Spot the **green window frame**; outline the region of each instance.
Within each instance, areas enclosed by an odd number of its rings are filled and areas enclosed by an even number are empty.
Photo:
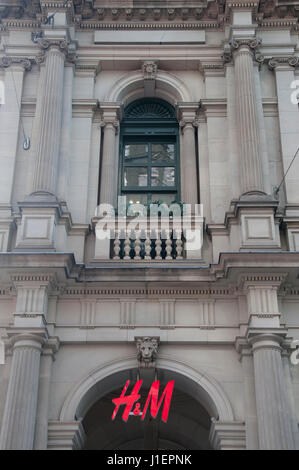
[[[180,199],[180,183],[179,128],[174,109],[170,104],[161,100],[148,98],[131,103],[125,110],[124,118],[121,124],[120,141],[119,195],[127,195],[127,203],[138,202],[147,205],[156,201],[162,201],[169,204]]]

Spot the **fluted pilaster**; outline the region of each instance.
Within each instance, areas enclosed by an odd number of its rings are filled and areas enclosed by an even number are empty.
[[[274,335],[257,335],[251,339],[253,346],[254,370],[258,428],[259,446],[261,450],[273,450],[294,449],[294,438],[292,433],[291,420],[288,405],[281,355],[281,349],[279,345],[279,338]]]
[[[244,44],[239,45],[237,41],[232,44],[238,49],[234,52],[235,68],[236,102],[236,111],[238,127],[239,144],[241,165],[241,190],[243,193],[251,191],[263,191],[263,182],[261,161],[259,153],[259,141],[258,118],[254,77],[253,64],[253,54],[251,50],[252,46]]]
[[[21,334],[13,337],[13,354],[9,381],[0,437],[0,449],[29,450],[33,448],[38,393],[39,373],[41,349],[43,338],[37,335],[31,335]]]
[[[183,132],[183,150],[184,168],[183,179],[184,177],[183,186],[183,199],[184,203],[190,204],[194,205],[194,204],[198,203],[197,192],[196,162],[195,134],[195,129],[192,122],[184,123]]]
[[[43,90],[41,111],[37,150],[34,177],[34,192],[43,191],[55,194],[56,190],[58,160],[59,156],[60,140],[62,118],[63,96],[64,68],[65,54],[60,45],[53,45],[46,51],[44,81],[42,89]]]
[[[116,147],[120,115],[120,103],[102,103],[101,108],[103,115],[102,125],[104,129],[103,142],[103,146],[101,168],[100,193],[100,204],[109,204],[116,207],[117,188],[118,162],[116,156]]]
[[[197,168],[196,162],[197,158],[196,150],[195,129],[198,124],[197,114],[199,107],[199,103],[187,103],[183,102],[178,104],[177,110],[181,132],[181,153],[180,157],[181,163],[181,173],[182,193],[181,197],[184,203],[192,205],[192,209],[193,211],[194,205],[198,203],[198,191]]]

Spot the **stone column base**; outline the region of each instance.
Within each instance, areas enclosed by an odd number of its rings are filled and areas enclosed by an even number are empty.
[[[86,438],[84,429],[82,425],[81,421],[72,421],[68,422],[54,421],[49,421],[48,428],[48,450],[78,450],[82,449]]]
[[[229,422],[224,422],[214,421],[211,426],[209,439],[213,449],[218,450],[246,450],[246,436],[245,423],[237,421]]]

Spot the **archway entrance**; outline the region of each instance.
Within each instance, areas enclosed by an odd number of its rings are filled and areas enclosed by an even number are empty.
[[[239,426],[237,432],[243,437],[244,432],[242,423],[234,422],[234,417],[231,405],[221,386],[211,377],[205,373],[196,370],[181,362],[168,358],[159,358],[156,365],[157,377],[151,376],[150,380],[145,379],[140,391],[143,395],[143,404],[153,380],[160,379],[159,399],[167,382],[174,380],[174,393],[170,408],[167,424],[161,422],[161,415],[157,415],[156,419],[150,420],[149,409],[143,424],[140,417],[131,415],[126,423],[122,422],[123,405],[120,407],[116,419],[112,422],[112,413],[114,409],[113,398],[119,397],[128,379],[132,388],[138,379],[138,372],[135,357],[129,357],[122,360],[114,361],[89,372],[70,392],[63,405],[60,415],[59,425],[68,426],[70,422],[76,430],[73,438],[76,442],[75,448],[102,449],[129,450],[138,449],[200,449],[223,448],[218,435],[215,442],[215,422],[218,429],[226,431]],[[213,441],[213,446],[209,442],[209,436]],[[83,435],[87,438],[83,445]],[[57,423],[53,422],[54,430]]]
[[[151,418],[148,408],[144,422],[139,416],[130,415],[127,422],[123,421],[122,416],[124,407],[120,407],[116,417],[113,422],[111,417],[115,407],[111,399],[121,396],[122,388],[109,393],[97,401],[88,411],[82,423],[86,434],[86,440],[84,449],[113,450],[149,450],[210,449],[209,434],[211,420],[209,414],[201,404],[186,392],[175,387],[173,394],[167,423],[162,422],[161,415],[162,405],[156,419]],[[149,389],[142,386],[140,404],[143,409]],[[166,383],[162,382],[160,386],[159,399]],[[131,392],[131,386],[126,393]]]

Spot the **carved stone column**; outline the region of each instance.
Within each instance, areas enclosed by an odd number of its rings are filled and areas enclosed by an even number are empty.
[[[102,125],[104,129],[102,158],[101,167],[100,196],[100,203],[105,204],[109,204],[116,208],[117,195],[118,160],[116,154],[116,146],[120,115],[120,103],[102,103],[101,108],[103,115],[103,120]]]
[[[195,141],[195,128],[197,125],[196,115],[197,117],[197,111],[199,107],[199,103],[178,103],[178,115],[181,131],[181,153],[180,157],[181,165],[181,181],[182,191],[181,198],[184,203],[192,205],[192,209],[194,209],[194,205],[198,203],[197,171],[196,158],[197,160]]]
[[[238,128],[239,144],[239,148],[241,164],[241,191],[244,193],[252,191],[264,191],[262,167],[261,164],[258,123],[258,119],[253,64],[253,51],[259,45],[259,41],[255,39],[250,40],[231,40],[231,46],[234,51],[235,75],[236,103],[236,109]]]
[[[28,450],[33,448],[35,436],[36,420],[40,375],[40,358],[43,344],[48,340],[46,325],[47,304],[49,290],[54,282],[53,276],[40,274],[21,274],[12,275],[12,283],[17,292],[16,311],[14,315],[14,326],[8,328],[7,332],[12,350],[12,359],[8,387],[5,404],[0,437],[0,449]]]
[[[280,326],[280,316],[277,298],[277,290],[287,275],[283,274],[266,274],[261,274],[244,275],[241,282],[247,295],[248,313],[248,322],[247,341],[252,345],[253,355],[254,375],[258,430],[259,448],[267,450],[276,449],[294,449],[294,438],[287,394],[281,354],[281,343],[288,332]]]
[[[0,251],[4,252],[9,250],[11,245],[11,234],[13,227],[13,219],[11,216],[11,205],[13,193],[17,152],[19,134],[23,140],[23,130],[20,124],[20,106],[23,90],[23,83],[25,72],[31,70],[31,60],[12,56],[0,57],[0,69],[5,70],[3,81],[0,80],[0,163],[1,170],[0,181],[0,198],[1,202],[0,213],[0,221],[1,225],[0,238]]]
[[[285,379],[283,372],[280,343],[282,338],[274,334],[259,334],[253,336],[250,340],[253,347],[255,386],[257,411],[259,446],[261,450],[290,450],[295,449],[294,438],[292,431],[292,425],[286,392]]]
[[[275,72],[276,85],[278,102],[281,148],[283,168],[283,173],[286,172],[294,156],[299,144],[298,132],[299,126],[299,113],[297,100],[294,99],[296,90],[296,84],[295,79],[299,80],[295,73],[295,69],[299,67],[299,57],[293,56],[285,56],[283,57],[275,57],[269,60],[269,69]],[[285,180],[285,196],[287,204],[298,204],[298,192],[299,182],[298,178],[299,172],[299,160],[297,157],[294,161],[290,170],[286,175]],[[291,240],[293,238],[290,223],[287,223],[291,249],[298,249],[295,242],[293,248]],[[293,216],[292,209],[287,207],[286,212],[287,215]],[[280,199],[282,198],[284,189],[281,187],[280,195]]]
[[[68,50],[68,43],[64,40],[53,40],[42,39],[40,42],[41,47],[45,51],[45,72],[43,75],[44,82],[42,87],[43,91],[42,96],[39,97],[42,101],[39,131],[36,153],[36,158],[33,187],[34,192],[45,192],[55,195],[56,191],[58,162],[60,146],[60,139],[62,119],[63,97],[64,69],[64,65],[66,54]]]
[[[5,405],[0,438],[0,449],[15,450],[29,450],[33,448],[38,392],[39,374],[40,358],[42,345],[44,338],[44,334],[27,333],[14,335],[11,339],[13,350],[13,354],[9,381]]]

